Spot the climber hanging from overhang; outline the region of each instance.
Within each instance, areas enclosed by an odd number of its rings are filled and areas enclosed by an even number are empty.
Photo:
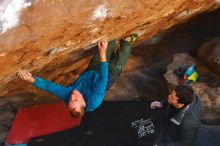
[[[57,84],[50,81],[45,80],[39,77],[33,77],[31,73],[23,70],[18,73],[21,79],[33,84],[37,88],[47,91],[57,96],[63,100],[68,106],[71,115],[75,118],[81,118],[84,114],[85,111],[88,112],[92,111],[99,107],[103,100],[106,90],[108,90],[121,73],[124,66],[131,51],[131,47],[130,43],[132,43],[137,39],[138,35],[137,34],[133,34],[127,37],[126,37],[120,41],[120,47],[115,54],[114,52],[116,45],[116,39],[109,42],[105,40],[100,40],[98,44],[99,54],[94,56],[85,72],[80,75],[71,85],[66,87]]]

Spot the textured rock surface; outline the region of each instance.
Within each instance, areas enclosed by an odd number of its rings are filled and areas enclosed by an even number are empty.
[[[190,83],[195,93],[198,97],[200,97],[204,110],[204,112],[203,116],[206,121],[211,122],[215,121],[215,122],[220,120],[220,78],[219,74],[218,76],[213,73],[209,72],[207,68],[200,64],[193,58],[188,55],[188,54],[183,53],[181,54],[176,54],[173,59],[172,63],[168,65],[167,69],[167,73],[164,76],[167,81],[168,82],[170,87],[178,85],[180,79],[174,74],[174,70],[175,70],[180,66],[184,67],[184,66],[188,67],[192,64],[195,63],[197,64],[196,69],[198,71],[199,75],[198,81]]]
[[[142,39],[149,38],[158,33],[169,28],[174,25],[181,23],[200,13],[217,9],[220,5],[219,0],[193,0],[195,1],[181,0],[176,1],[170,0],[140,0],[135,2],[131,0],[124,1],[120,0],[117,1],[113,0],[109,1],[103,0],[92,1],[88,0],[77,1],[67,0],[23,0],[19,1],[13,0],[1,0],[0,14],[1,18],[0,25],[0,86],[0,95],[7,95],[12,94],[27,88],[24,83],[17,79],[16,72],[20,69],[27,69],[33,72],[37,75],[51,75],[46,78],[54,80],[56,76],[62,75],[68,71],[73,70],[86,63],[84,62],[73,64],[76,60],[86,56],[87,55],[77,56],[75,55],[77,51],[85,51],[101,38],[106,37],[109,39],[114,38],[120,38],[132,32],[138,32]],[[3,11],[9,9],[7,4],[15,4],[19,5],[9,11],[15,10],[17,16],[15,20],[13,16],[13,26],[10,19],[6,19],[6,15]],[[4,24],[10,23],[10,27]],[[87,56],[92,55],[90,52]],[[15,88],[14,84],[18,85]]]
[[[203,44],[204,40],[211,40],[220,35],[220,28],[219,30],[220,22],[220,10],[209,13],[205,13],[194,18],[188,22],[163,32],[141,44],[137,47],[133,48],[132,54],[129,58],[124,71],[113,86],[107,93],[105,97],[106,100],[122,100],[147,99],[166,98],[167,94],[167,84],[163,77],[166,72],[166,68],[172,60],[174,54],[184,52],[189,53],[194,55],[198,48]],[[82,49],[68,54],[69,58],[61,57],[47,65],[43,69],[33,70],[34,73],[44,78],[51,79],[56,82],[64,85],[68,85],[76,78],[78,74],[82,72],[88,63],[90,56],[97,50],[94,48],[86,50]],[[57,101],[58,98],[50,94],[33,88],[20,80],[16,79],[8,85],[10,93],[13,94],[20,92],[25,92],[25,94],[15,94],[18,96],[0,96],[0,115],[3,108],[10,114],[17,110],[18,107],[24,104],[27,105],[51,102]],[[0,134],[0,144],[4,145],[5,136],[7,135],[10,124],[5,127],[0,127],[0,131],[5,131]],[[12,118],[4,115],[2,119],[11,123]],[[218,113],[210,111],[211,116]],[[210,132],[211,137],[214,132]],[[212,74],[210,71],[206,74]],[[219,124],[220,120],[215,122]],[[206,71],[206,67],[202,70]],[[27,96],[27,100],[23,98]],[[10,104],[9,108],[6,107]],[[0,124],[2,124],[1,120]]]
[[[203,44],[198,50],[197,57],[197,59],[208,67],[213,71],[217,73],[218,74],[220,74],[220,38],[217,38],[215,39]]]

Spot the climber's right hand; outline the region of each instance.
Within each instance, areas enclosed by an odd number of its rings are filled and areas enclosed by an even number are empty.
[[[21,70],[18,72],[18,76],[23,80],[30,83],[34,83],[35,81],[35,79],[33,78],[31,73],[25,70]]]
[[[104,39],[103,39],[99,41],[98,44],[100,59],[101,62],[106,62],[107,61],[106,58],[106,52],[108,44],[108,41]]]

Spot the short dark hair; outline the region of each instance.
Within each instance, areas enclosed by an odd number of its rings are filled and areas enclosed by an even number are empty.
[[[176,92],[176,96],[180,97],[179,98],[178,103],[181,103],[187,105],[191,103],[192,103],[192,102],[194,98],[194,93],[193,89],[189,86],[181,85],[183,86],[177,86],[176,90],[175,90]]]
[[[71,112],[70,110],[70,115],[74,118],[82,118],[84,116],[85,112],[85,107],[81,107],[80,110],[80,112],[75,111],[74,108]]]

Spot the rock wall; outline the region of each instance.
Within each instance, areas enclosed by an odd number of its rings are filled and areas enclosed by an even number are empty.
[[[197,55],[197,59],[208,67],[214,72],[218,74],[220,74],[220,38],[217,38],[215,39],[205,43],[200,47],[198,52]]]
[[[12,94],[29,89],[23,82],[16,77],[16,72],[21,69],[27,69],[36,75],[40,75],[47,79],[53,80],[62,74],[71,73],[70,80],[76,76],[72,71],[83,65],[86,65],[89,60],[89,56],[93,54],[91,47],[101,38],[105,38],[109,39],[122,37],[133,32],[137,32],[141,36],[142,40],[149,38],[160,32],[185,21],[200,13],[213,10],[220,7],[220,0],[196,0],[192,1],[184,0],[140,0],[136,1],[130,0],[125,1],[121,0],[72,0],[1,0],[0,3],[0,88],[0,95],[5,95]],[[79,63],[75,61],[80,60]],[[79,59],[86,58],[83,60]]]

